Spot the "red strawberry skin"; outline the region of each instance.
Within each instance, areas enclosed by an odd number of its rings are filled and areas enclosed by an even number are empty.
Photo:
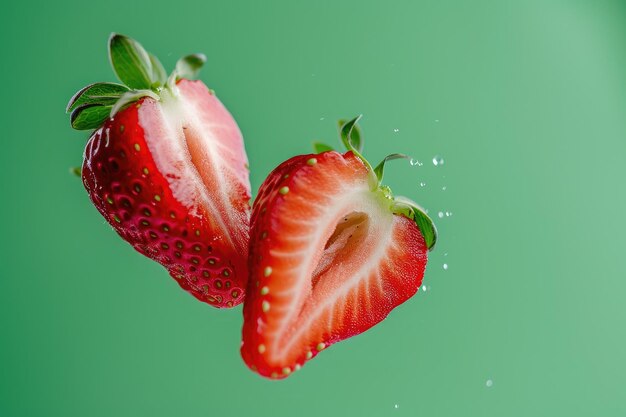
[[[372,175],[362,161],[351,152],[342,154],[332,151],[319,154],[297,156],[288,160],[275,169],[262,185],[252,213],[249,264],[250,277],[244,309],[243,341],[240,351],[246,364],[262,376],[273,378],[284,378],[330,345],[365,331],[381,321],[397,306],[415,294],[420,286],[426,265],[428,248],[416,223],[402,215],[393,214],[389,209],[389,201],[372,183]]]
[[[119,235],[141,253],[163,265],[182,288],[198,299],[216,307],[230,307],[242,303],[247,275],[246,255],[247,251],[250,189],[246,156],[240,131],[231,116],[213,93],[200,81],[181,80],[178,84],[178,97],[165,97],[158,102],[151,98],[143,98],[116,114],[93,133],[86,146],[82,171],[83,182],[94,205]]]

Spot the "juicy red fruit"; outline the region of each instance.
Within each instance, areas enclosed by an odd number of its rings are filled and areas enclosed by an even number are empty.
[[[156,165],[145,139],[145,133],[138,120],[141,109],[153,108],[157,105],[150,99],[144,99],[121,112],[97,130],[87,144],[82,172],[85,186],[93,203],[123,239],[129,242],[138,251],[165,266],[181,287],[200,300],[219,307],[231,307],[242,301],[245,286],[241,279],[246,273],[246,267],[243,257],[227,244],[227,239],[206,220],[210,214],[200,206],[193,215],[173,194],[167,180]],[[242,203],[237,209],[245,211],[246,193],[242,190]],[[240,249],[245,248],[242,241]]]
[[[252,213],[249,263],[250,277],[244,309],[242,356],[249,367],[265,377],[284,378],[332,344],[363,332],[383,320],[393,309],[415,294],[421,284],[427,260],[428,245],[414,218],[406,217],[386,188],[382,188],[369,165],[352,151],[342,154],[333,151],[291,158],[274,170],[262,185]]]
[[[250,189],[246,156],[240,131],[231,115],[213,93],[201,82],[182,78],[182,73],[198,63],[200,56],[190,56],[166,82],[162,77],[148,80],[150,88],[124,92],[125,86],[107,83],[97,85],[92,97],[88,95],[92,86],[80,91],[70,104],[82,100],[87,103],[75,108],[72,119],[75,128],[96,127],[86,146],[82,171],[83,182],[94,205],[119,235],[141,253],[163,265],[180,286],[198,299],[217,307],[232,307],[243,301],[246,280]],[[139,55],[146,52],[131,39],[113,35],[110,45],[120,41]],[[141,72],[121,75],[113,62],[119,77],[141,85]],[[106,94],[118,94],[119,89],[123,94],[110,101]],[[104,116],[99,122],[97,110],[103,106]],[[151,74],[155,67],[143,72]]]

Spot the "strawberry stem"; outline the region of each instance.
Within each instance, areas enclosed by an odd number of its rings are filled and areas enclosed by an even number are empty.
[[[361,153],[363,145],[360,129],[356,124],[361,119],[362,115],[359,115],[346,123],[342,123],[342,120],[339,121],[340,131],[340,138],[347,150],[353,152],[366,166],[371,176],[371,181],[372,191],[379,187],[379,183],[375,173],[370,163]]]
[[[384,168],[387,161],[398,159],[409,159],[409,156],[402,154],[398,153],[394,153],[387,156],[374,168],[374,171],[378,179],[378,183],[381,185],[384,174]]]

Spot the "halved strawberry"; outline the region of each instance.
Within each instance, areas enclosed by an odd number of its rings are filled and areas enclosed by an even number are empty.
[[[285,377],[332,344],[363,332],[383,320],[391,310],[415,294],[421,283],[427,260],[427,252],[435,245],[436,233],[433,223],[420,207],[405,198],[393,197],[389,188],[381,185],[385,161],[404,156],[399,154],[391,155],[374,169],[360,154],[360,136],[354,128],[357,118],[342,126],[342,138],[349,151],[343,154],[332,151],[294,157],[279,165],[265,181],[253,206],[249,262],[250,278],[244,308],[243,340],[240,352],[248,366],[263,376],[274,378]]]
[[[232,307],[242,301],[247,277],[247,261],[250,188],[246,155],[241,134],[231,115],[214,94],[200,81],[190,81],[205,61],[204,55],[190,55],[178,61],[175,71],[168,77],[157,59],[142,48],[136,41],[114,33],[109,40],[109,54],[114,71],[125,85],[110,83],[96,83],[84,88],[73,97],[68,106],[75,129],[95,129],[86,146],[82,171],[83,182],[94,205],[119,234],[138,251],[165,266],[181,287],[200,300],[217,307]]]

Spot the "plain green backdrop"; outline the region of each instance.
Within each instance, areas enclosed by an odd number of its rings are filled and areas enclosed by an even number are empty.
[[[0,416],[17,416],[617,416],[626,415],[626,307],[625,228],[626,132],[626,5],[620,1],[248,1],[112,1],[6,2],[0,12],[2,98],[1,102],[0,203]],[[88,133],[72,131],[63,108],[74,91],[93,81],[115,80],[106,57],[106,40],[112,30],[137,38],[171,69],[179,55],[203,51],[209,59],[201,77],[231,110],[245,135],[254,191],[274,166],[295,154],[309,152],[312,139],[336,142],[336,120],[362,113],[367,154],[373,162],[394,151],[412,154],[423,166],[401,161],[388,166],[386,183],[430,209],[442,233],[439,246],[430,256],[424,289],[369,332],[332,347],[284,382],[267,381],[250,372],[239,358],[241,308],[222,312],[197,302],[179,289],[165,271],[121,241],[90,204],[79,179],[68,174],[68,167],[79,165]],[[430,160],[439,154],[446,162],[436,168]]]

